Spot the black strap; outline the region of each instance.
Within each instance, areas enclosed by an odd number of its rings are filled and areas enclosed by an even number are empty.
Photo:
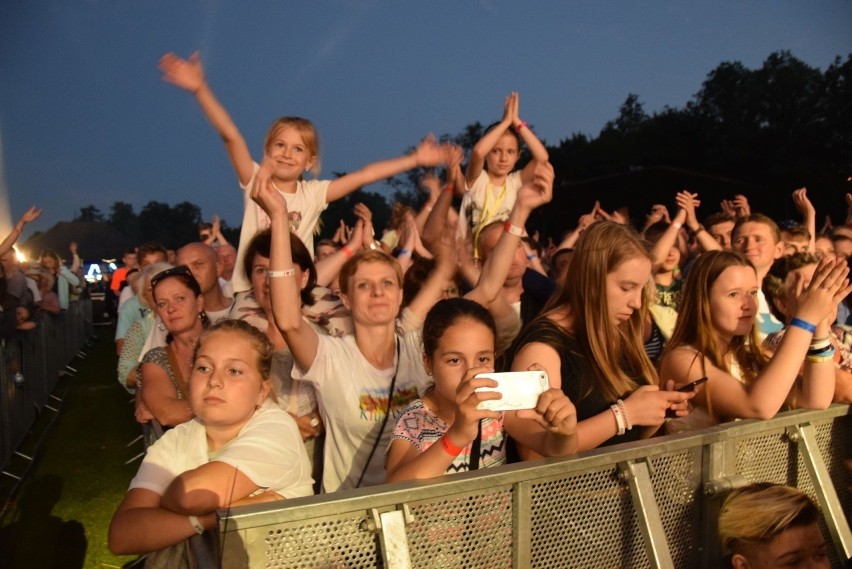
[[[395,336],[396,346],[396,364],[389,391],[387,409],[382,424],[381,428],[377,436],[361,474],[355,487],[359,488],[368,469],[375,452],[382,438],[383,433],[392,410],[395,385],[400,362],[400,345],[399,338]]]
[[[482,420],[478,424],[478,429],[476,437],[472,443],[469,470],[478,470],[480,465],[482,430]]]

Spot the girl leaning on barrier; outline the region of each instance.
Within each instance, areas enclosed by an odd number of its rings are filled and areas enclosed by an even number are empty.
[[[684,285],[681,311],[674,331],[661,359],[659,377],[685,384],[705,375],[709,379],[698,391],[693,402],[695,409],[688,417],[668,422],[669,432],[698,429],[736,418],[772,418],[787,401],[792,407],[823,409],[831,403],[834,390],[833,349],[829,341],[829,320],[837,305],[852,289],[847,278],[849,270],[844,260],[821,262],[807,287],[801,275],[796,278],[796,295],[790,299],[792,318],[784,336],[771,358],[761,350],[756,324],[758,283],[755,269],[742,254],[730,251],[711,251],[700,256],[691,270]],[[796,379],[804,361],[801,381]]]
[[[477,302],[463,298],[441,300],[429,311],[423,326],[423,359],[428,373],[434,380],[433,386],[421,397],[407,407],[398,418],[386,459],[388,482],[435,477],[447,473],[459,472],[503,464],[506,460],[504,429],[515,440],[546,456],[567,456],[576,451],[576,414],[573,404],[561,390],[552,388],[541,394],[535,409],[501,412],[478,408],[483,401],[500,399],[500,393],[493,391],[478,391],[480,387],[498,387],[493,379],[475,377],[478,373],[494,371],[497,330],[491,314]]]
[[[269,376],[273,350],[266,336],[244,321],[226,320],[206,330],[198,340],[189,381],[189,401],[195,418],[168,431],[149,449],[125,497],[113,517],[109,532],[109,547],[116,554],[146,553],[161,550],[158,561],[162,567],[182,566],[183,554],[180,548],[162,551],[195,535],[217,527],[216,510],[236,505],[312,495],[312,485],[309,462],[295,421],[273,401]]]
[[[543,310],[542,314],[521,332],[514,346],[513,370],[528,370],[532,364],[540,364],[548,373],[553,387],[561,388],[577,408],[578,450],[588,450],[599,446],[635,440],[653,435],[664,422],[668,410],[682,416],[687,413],[686,402],[693,394],[667,390],[657,388],[658,376],[643,348],[643,323],[647,300],[644,290],[651,276],[652,260],[647,246],[630,227],[607,221],[591,225],[580,237],[569,265],[564,287]]]

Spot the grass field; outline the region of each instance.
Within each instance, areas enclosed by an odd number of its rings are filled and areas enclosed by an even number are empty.
[[[107,547],[107,532],[110,519],[140,461],[124,466],[125,461],[142,451],[141,442],[126,446],[141,431],[133,419],[128,393],[116,382],[116,361],[112,327],[99,327],[94,344],[86,349],[88,358],[71,363],[78,371],[75,377],[61,377],[55,392],[63,401],[58,416],[44,436],[40,450],[33,446],[53,417],[51,411],[45,409],[21,448],[27,454],[37,453],[34,465],[14,500],[12,507],[0,522],[0,565],[4,568],[104,568],[119,567],[131,558],[112,556]]]

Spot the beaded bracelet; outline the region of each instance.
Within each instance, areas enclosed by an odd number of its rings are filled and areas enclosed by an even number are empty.
[[[806,331],[812,334],[816,331],[816,327],[814,324],[808,322],[797,317],[793,317],[790,322],[790,325],[797,327]]]
[[[616,403],[620,410],[624,418],[625,426],[627,431],[632,430],[633,426],[630,420],[629,416],[627,412],[625,403],[619,398]]]

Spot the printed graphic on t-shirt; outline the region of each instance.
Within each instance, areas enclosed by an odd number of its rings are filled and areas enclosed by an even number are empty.
[[[300,211],[290,211],[288,217],[289,228],[293,233],[297,233],[301,223],[302,219],[302,215]]]
[[[362,392],[359,398],[359,404],[361,412],[361,418],[373,422],[379,422],[384,419],[388,406],[388,400],[387,393],[383,390],[368,389]],[[417,390],[415,386],[395,390],[393,401],[392,416],[397,417],[402,410],[412,401],[418,398]]]

